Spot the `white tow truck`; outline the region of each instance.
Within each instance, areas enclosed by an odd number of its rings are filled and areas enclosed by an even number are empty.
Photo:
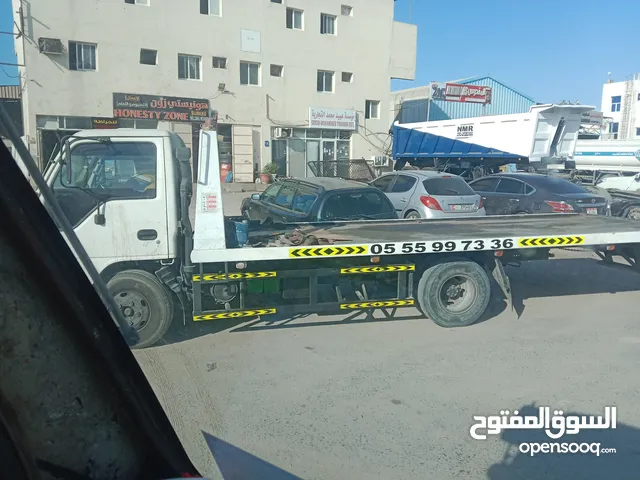
[[[549,258],[550,248],[592,246],[604,256],[621,254],[637,267],[640,256],[640,232],[636,224],[625,219],[571,215],[535,215],[435,221],[409,220],[339,222],[266,226],[224,216],[216,131],[201,131],[193,229],[189,209],[193,192],[190,151],[176,134],[161,130],[84,130],[68,138],[46,171],[45,180],[123,313],[140,334],[139,348],[155,344],[165,335],[177,311],[197,322],[224,319],[247,319],[265,315],[288,316],[305,313],[340,313],[381,309],[391,316],[396,308],[415,306],[442,327],[468,326],[478,320],[485,311],[495,285],[510,302],[511,290],[503,266],[510,262]]]

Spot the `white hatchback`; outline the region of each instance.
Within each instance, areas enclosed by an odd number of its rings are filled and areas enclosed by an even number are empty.
[[[483,205],[483,199],[459,176],[451,174],[425,170],[404,170],[381,175],[370,184],[382,191],[390,199],[400,218],[414,219],[421,218],[425,219],[456,218],[471,216],[475,217],[486,215]]]

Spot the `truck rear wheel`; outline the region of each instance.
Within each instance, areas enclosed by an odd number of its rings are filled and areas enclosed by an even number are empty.
[[[424,314],[438,325],[446,328],[467,326],[476,322],[485,311],[490,299],[491,283],[485,270],[477,263],[470,261],[453,261],[436,265],[427,269],[420,279],[417,290],[418,302]]]
[[[145,348],[156,344],[167,332],[171,324],[173,316],[173,304],[169,292],[153,274],[142,270],[127,270],[117,274],[106,284],[127,321],[136,329],[140,338],[139,343],[133,348]]]

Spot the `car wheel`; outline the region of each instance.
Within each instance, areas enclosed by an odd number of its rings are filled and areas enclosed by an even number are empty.
[[[405,215],[405,219],[420,219],[421,217],[419,213],[415,211],[410,211]]]

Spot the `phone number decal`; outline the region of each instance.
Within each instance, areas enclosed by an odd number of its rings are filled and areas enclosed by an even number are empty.
[[[504,239],[458,240],[427,242],[384,243],[371,245],[370,249],[370,253],[374,255],[387,254],[407,254],[430,253],[465,251],[499,250],[506,249],[510,249],[516,247],[515,239],[509,238]]]

